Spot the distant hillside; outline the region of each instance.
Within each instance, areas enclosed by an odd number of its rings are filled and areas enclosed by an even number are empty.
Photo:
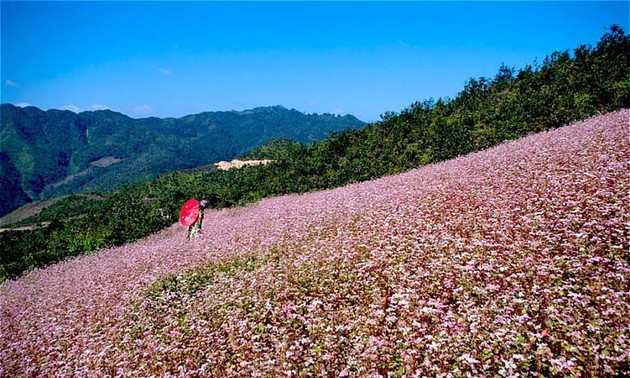
[[[123,114],[107,110],[79,113],[57,110],[44,111],[35,107],[22,108],[4,103],[1,107],[0,156],[0,191],[2,195],[0,216],[28,202],[76,192],[97,191],[108,191],[125,184],[153,177],[172,170],[196,167],[222,160],[229,160],[270,140],[278,138],[288,138],[304,143],[311,143],[340,130],[361,128],[365,123],[352,116],[306,114],[279,106],[258,108],[245,111],[209,112],[178,118],[155,118],[133,119]]]

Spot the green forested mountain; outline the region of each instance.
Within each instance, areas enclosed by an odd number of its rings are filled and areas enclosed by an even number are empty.
[[[328,136],[334,131],[363,127],[364,123],[352,116],[309,115],[279,106],[259,108],[245,111],[209,112],[178,118],[161,119],[157,118],[132,119],[122,114],[107,110],[79,113],[57,110],[43,111],[35,107],[22,108],[4,103],[1,107],[0,156],[1,171],[0,190],[2,197],[0,204],[0,216],[32,200],[47,198],[70,193],[92,191],[108,191],[127,183],[141,181],[172,170],[189,168],[233,158],[272,139],[286,137],[306,144]]]
[[[556,52],[547,57],[541,65],[518,70],[502,66],[494,78],[470,79],[455,99],[428,100],[412,104],[409,108],[383,115],[382,120],[359,130],[343,131],[309,145],[279,139],[256,149],[245,157],[275,159],[277,163],[228,171],[200,170],[171,172],[152,180],[124,187],[101,198],[69,197],[51,206],[40,214],[24,221],[20,225],[45,224],[50,221],[49,226],[30,231],[9,231],[0,233],[0,246],[5,253],[0,255],[0,279],[15,276],[28,269],[109,245],[122,244],[156,231],[175,222],[183,201],[192,197],[207,199],[212,207],[224,207],[242,204],[270,196],[329,188],[396,173],[492,146],[506,140],[557,127],[598,114],[630,107],[630,37],[617,27],[612,27],[595,47],[581,45],[572,51]]]

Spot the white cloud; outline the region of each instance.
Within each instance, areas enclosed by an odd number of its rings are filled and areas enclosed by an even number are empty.
[[[34,106],[31,104],[26,102],[23,102],[19,103],[13,104],[18,107],[23,107],[21,108],[25,107]]]
[[[91,110],[111,110],[111,108],[105,105],[99,104],[93,104],[88,108]]]
[[[338,108],[333,109],[332,114],[338,115],[342,115],[346,113],[345,112],[342,108],[336,107]]]
[[[167,68],[164,68],[160,67],[162,68],[157,68],[156,71],[163,74],[167,76],[171,76],[173,74],[171,69]]]
[[[132,109],[134,113],[139,113],[144,114],[154,112],[155,109],[148,105],[144,104],[145,105],[138,105],[134,107]]]
[[[79,107],[73,104],[69,104],[61,107],[62,110],[68,110],[77,113],[78,113],[82,110]]]
[[[9,87],[17,87],[18,85],[17,83],[11,80],[7,79],[5,82],[5,85]]]

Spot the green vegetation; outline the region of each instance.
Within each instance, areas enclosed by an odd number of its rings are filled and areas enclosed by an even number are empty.
[[[178,275],[173,274],[159,279],[150,286],[144,294],[157,300],[166,292],[174,293],[178,295],[193,295],[197,292],[214,283],[219,276],[234,276],[241,272],[251,272],[268,264],[278,264],[281,256],[278,251],[274,251],[269,255],[264,256],[256,255],[249,255],[237,258],[227,262],[222,262],[209,264]]]
[[[305,146],[301,143],[287,138],[279,138],[271,141],[248,152],[238,157],[243,160],[260,160],[264,159],[279,160],[287,160],[292,157]]]
[[[413,168],[493,146],[506,140],[553,128],[600,113],[604,113],[630,106],[630,39],[620,28],[613,26],[602,38],[596,47],[580,46],[571,52],[555,52],[538,67],[528,66],[519,71],[503,66],[493,79],[481,78],[469,80],[456,98],[432,100],[416,103],[398,113],[383,114],[382,120],[363,129],[339,132],[324,140],[308,145],[279,140],[247,154],[246,158],[272,158],[278,162],[266,166],[246,167],[239,170],[219,171],[212,169],[170,172],[150,181],[127,186],[112,193],[102,200],[89,202],[83,214],[73,210],[72,199],[55,204],[29,222],[53,221],[48,227],[31,231],[16,231],[0,233],[0,244],[4,252],[0,257],[0,280],[17,276],[26,270],[106,246],[123,244],[147,235],[175,222],[183,201],[192,197],[207,199],[213,208],[236,206],[271,196],[323,189],[397,173]]]
[[[50,198],[72,193],[107,192],[126,184],[146,180],[176,169],[188,169],[222,160],[229,160],[274,138],[287,137],[303,143],[309,143],[329,136],[332,132],[353,128],[362,128],[365,124],[352,116],[306,114],[279,106],[258,108],[239,112],[209,112],[178,118],[161,119],[157,118],[133,119],[110,110],[79,113],[56,110],[43,111],[35,107],[21,108],[4,103],[1,107],[0,150],[0,216],[5,214],[33,200]]]

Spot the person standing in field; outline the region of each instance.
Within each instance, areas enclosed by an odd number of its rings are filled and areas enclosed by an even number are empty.
[[[208,203],[206,200],[202,200],[199,204],[199,211],[196,219],[195,219],[194,223],[189,226],[188,233],[188,238],[192,240],[193,239],[195,238],[200,231],[201,230],[204,217],[204,211]]]

